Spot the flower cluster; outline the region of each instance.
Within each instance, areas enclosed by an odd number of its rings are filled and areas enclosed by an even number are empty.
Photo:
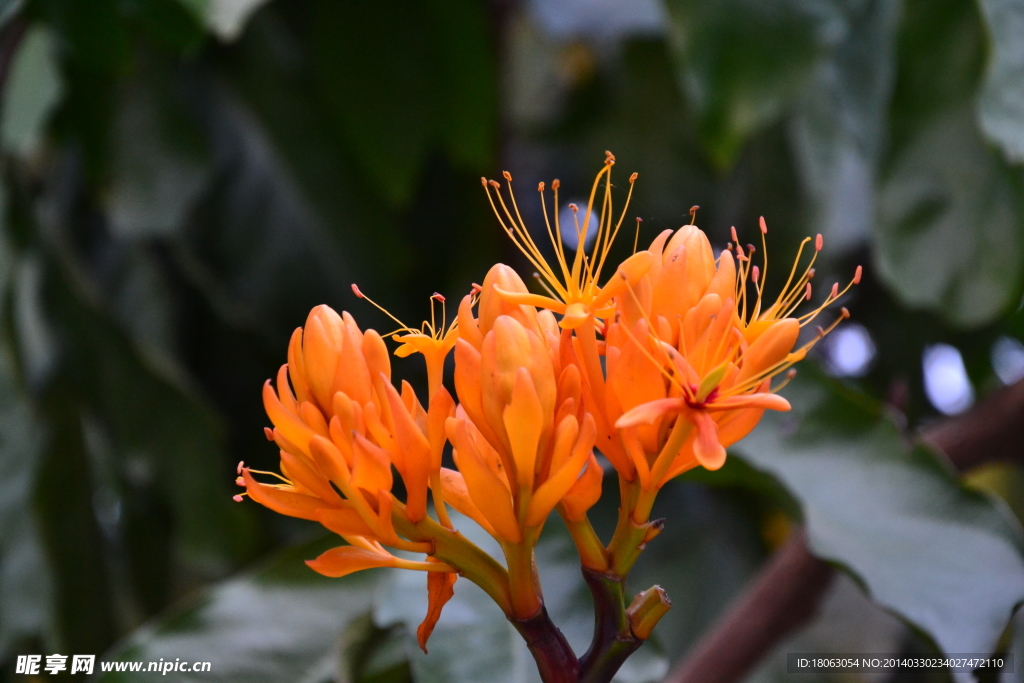
[[[805,240],[780,295],[771,303],[762,295],[768,265],[761,219],[762,264],[753,264],[756,247],[734,240],[716,256],[705,234],[692,224],[664,234],[611,269],[610,254],[626,213],[612,214],[612,154],[608,154],[584,208],[571,205],[579,247],[574,253],[563,242],[558,207],[558,180],[550,184],[555,208],[549,221],[545,185],[539,185],[553,261],[548,260],[523,222],[506,172],[506,184],[482,180],[501,226],[533,265],[545,294],[532,292],[512,268],[498,263],[460,304],[454,321],[431,322],[385,335],[400,343],[395,355],[422,354],[428,367],[426,407],[408,382],[393,382],[386,341],[374,330],[361,330],[350,314],[319,305],[293,336],[275,386],[268,380],[262,394],[273,427],[266,434],[280,449],[280,474],[251,470],[240,463],[238,481],[253,500],[283,514],[317,521],[348,542],[307,563],[316,571],[335,578],[366,568],[387,566],[426,571],[430,606],[417,635],[423,648],[458,575],[481,585],[527,638],[544,673],[543,640],[530,634],[547,617],[532,552],[547,520],[555,510],[571,531],[585,570],[623,580],[642,549],[662,528],[648,518],[657,491],[675,476],[699,466],[714,470],[725,464],[726,448],[752,431],[765,410],[789,410],[772,379],[790,370],[847,312],[800,344],[802,330],[860,279],[860,268],[845,290],[835,285],[819,307],[799,315],[798,308],[812,297],[813,263],[822,246],[819,235],[807,260]],[[601,542],[586,516],[601,495],[604,473],[598,453],[617,472],[621,497],[619,525],[609,543]],[[480,550],[454,527],[449,506],[487,531],[503,548],[504,565]],[[665,608],[645,592],[628,614],[634,629],[625,635],[641,643]],[[454,397],[443,381],[444,363],[454,349]],[[401,478],[402,499],[396,498],[393,471]],[[456,469],[443,466],[448,443]],[[595,216],[596,235],[586,234]]]

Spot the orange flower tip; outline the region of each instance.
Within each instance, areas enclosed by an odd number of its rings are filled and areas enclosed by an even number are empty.
[[[823,237],[820,233],[816,235],[815,242],[815,247],[816,251],[821,251],[823,247]]]
[[[806,292],[805,297],[807,301],[810,301],[812,297],[812,287],[810,283],[808,283],[810,282],[806,283]]]
[[[861,280],[863,269],[861,265],[857,265],[853,279],[853,284],[859,284]]]
[[[233,501],[240,503],[244,501],[242,495],[235,495],[232,497]]]
[[[354,283],[350,286],[354,294],[359,298],[365,298],[365,296],[361,291],[358,286]]]
[[[510,182],[512,181],[512,177],[509,171],[503,171],[503,176],[506,180]]]
[[[765,220],[763,216],[761,216],[759,220],[759,224],[762,234],[767,234],[768,231]]]
[[[538,187],[537,188],[538,192],[543,192],[545,188],[545,183],[542,181],[538,183]]]
[[[737,232],[735,226],[731,226],[731,234],[732,240],[737,246],[738,248],[739,242]]]
[[[554,179],[551,184],[551,188],[554,190],[558,190],[560,187],[560,180],[558,179]]]
[[[268,427],[264,427],[264,433],[267,440],[273,442],[274,440],[274,433],[272,429]]]
[[[752,279],[755,284],[759,281],[760,271],[759,267],[756,265],[754,265],[752,271]]]
[[[491,187],[498,189],[500,188],[500,184],[497,181],[493,180],[489,180],[488,183]]]
[[[574,203],[571,203],[567,206],[576,214],[579,210],[578,206]]]
[[[244,461],[240,460],[236,468],[236,473],[241,476],[244,465]]]

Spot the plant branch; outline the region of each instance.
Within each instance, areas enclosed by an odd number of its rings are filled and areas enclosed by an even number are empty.
[[[828,564],[814,557],[807,549],[805,536],[802,532],[795,535],[779,550],[745,594],[738,598],[719,621],[665,679],[665,683],[731,683],[738,680],[783,638],[808,622],[813,616],[834,572]],[[945,453],[961,472],[989,461],[1006,460],[1024,461],[1024,386],[1022,381],[991,395],[967,412],[922,430],[920,439]]]
[[[573,651],[562,633],[549,617],[543,604],[537,614],[527,619],[510,619],[510,621],[524,639],[537,664],[541,678],[544,683],[577,683],[580,665]]]

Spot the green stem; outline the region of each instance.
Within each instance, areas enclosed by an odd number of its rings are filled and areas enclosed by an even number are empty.
[[[526,619],[509,619],[512,624],[524,639],[537,665],[543,683],[578,683],[580,664],[564,636],[550,619],[543,604],[535,615]]]
[[[580,660],[580,683],[608,683],[624,662],[644,641],[636,637],[631,630],[626,610],[625,595],[625,578],[611,573],[602,573],[583,568],[583,576],[593,596],[595,611],[595,626],[593,640],[587,652]]]

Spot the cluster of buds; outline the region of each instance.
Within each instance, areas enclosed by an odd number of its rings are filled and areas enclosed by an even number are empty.
[[[273,426],[266,434],[280,449],[280,474],[251,470],[240,463],[238,482],[253,500],[283,514],[317,521],[348,542],[307,563],[315,570],[333,578],[376,566],[426,571],[430,608],[417,633],[423,649],[459,575],[483,587],[527,640],[545,681],[609,680],[626,656],[642,644],[670,603],[658,587],[642,592],[627,608],[623,583],[633,563],[664,524],[649,519],[656,493],[671,479],[699,465],[714,471],[725,463],[726,448],[752,431],[765,411],[790,409],[773,384],[848,312],[799,346],[800,331],[860,279],[860,268],[845,290],[834,287],[820,307],[797,316],[797,308],[812,296],[813,263],[822,245],[818,236],[810,261],[800,271],[805,241],[780,295],[770,305],[762,295],[768,260],[753,265],[754,247],[734,240],[716,257],[705,234],[692,224],[660,234],[646,250],[635,251],[600,284],[626,211],[614,220],[611,197],[613,156],[608,155],[576,227],[578,248],[570,260],[559,221],[557,180],[551,184],[555,206],[547,231],[556,260],[550,264],[521,220],[507,172],[507,187],[489,179],[482,182],[502,227],[532,263],[547,294],[532,293],[513,269],[498,263],[461,303],[451,324],[441,315],[422,326],[385,334],[400,343],[396,355],[422,354],[427,364],[428,392],[426,408],[407,381],[396,388],[384,339],[372,330],[361,330],[351,316],[319,305],[293,336],[275,386],[264,385],[264,404]],[[554,511],[571,531],[600,620],[591,651],[579,660],[547,616],[534,558],[534,547]],[[587,512],[601,497],[604,475],[599,453],[617,474],[621,500],[618,527],[606,545],[590,524]],[[453,524],[449,506],[493,536],[503,550],[504,564],[470,542]],[[454,348],[454,398],[442,381],[445,360]],[[402,500],[396,497],[392,469],[401,477]],[[448,443],[455,468],[443,467]],[[597,235],[586,235],[594,215]],[[761,219],[762,248],[767,228]]]

